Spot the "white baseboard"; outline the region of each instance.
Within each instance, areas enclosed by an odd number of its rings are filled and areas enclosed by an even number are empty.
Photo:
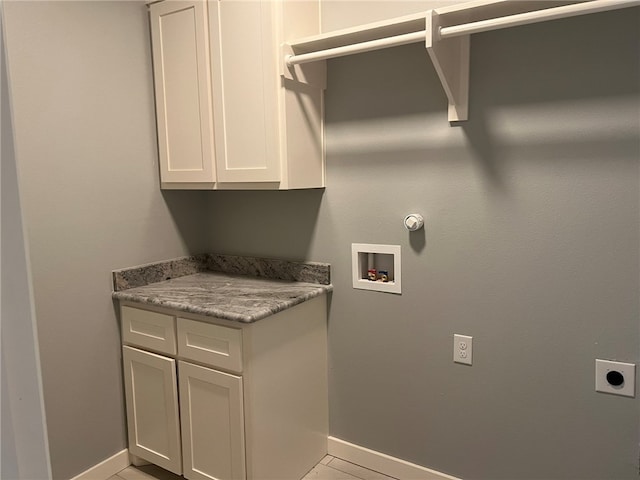
[[[459,478],[412,463],[332,437],[328,437],[328,454],[336,457],[401,480],[461,480]],[[106,480],[131,465],[129,451],[125,449],[73,478],[70,480]]]
[[[131,464],[128,450],[125,449],[120,452],[94,466],[82,473],[72,478],[71,480],[106,480],[126,468]]]
[[[398,479],[405,480],[462,480],[456,477],[421,466],[375,451],[330,436],[328,439],[328,453],[333,456]]]

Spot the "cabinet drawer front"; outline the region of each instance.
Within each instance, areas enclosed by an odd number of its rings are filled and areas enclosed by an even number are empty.
[[[177,320],[178,342],[178,353],[180,357],[231,371],[240,373],[242,369],[242,330],[180,318]]]
[[[176,355],[176,342],[174,318],[173,316],[126,306],[122,306],[122,329],[123,343],[139,346],[170,355]]]

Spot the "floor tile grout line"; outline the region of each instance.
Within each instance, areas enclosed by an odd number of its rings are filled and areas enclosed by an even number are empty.
[[[386,478],[383,480],[400,480],[390,476],[376,470],[373,470],[355,463],[351,462],[347,460],[341,459],[338,457],[334,457],[325,465],[328,466],[336,459],[338,459],[344,462],[369,471],[376,474],[381,475]],[[362,480],[367,480],[362,477],[360,477],[351,472],[347,472],[337,467],[330,467],[336,470],[346,473]]]
[[[338,468],[333,467],[332,468],[330,464],[333,460],[332,458],[332,461],[325,465],[333,470],[349,475],[360,480],[367,480],[350,472],[345,472],[345,471]]]

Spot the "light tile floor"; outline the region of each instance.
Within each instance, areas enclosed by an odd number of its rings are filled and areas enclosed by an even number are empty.
[[[390,477],[329,455],[327,455],[301,480],[397,480]],[[183,477],[179,476],[153,465],[149,465],[138,467],[130,466],[110,478],[109,480],[183,480]]]

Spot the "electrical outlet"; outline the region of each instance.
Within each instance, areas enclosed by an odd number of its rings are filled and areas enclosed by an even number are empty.
[[[453,358],[454,362],[463,364],[472,365],[472,342],[473,338],[469,336],[454,334],[454,341]]]
[[[596,359],[595,379],[596,391],[617,395],[635,397],[635,364]]]

